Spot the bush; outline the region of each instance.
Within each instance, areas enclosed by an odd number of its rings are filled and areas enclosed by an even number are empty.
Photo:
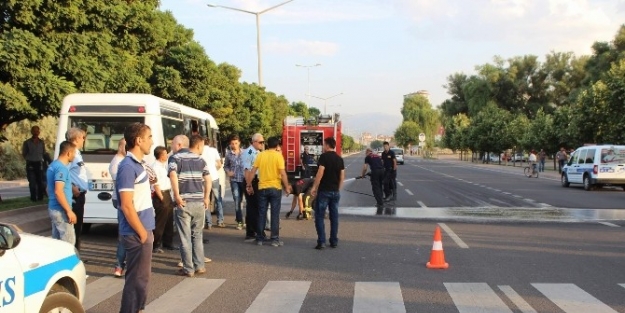
[[[23,142],[32,136],[30,130],[32,126],[39,126],[40,130],[40,138],[43,139],[46,145],[46,151],[52,158],[54,155],[54,150],[56,138],[56,134],[58,129],[58,117],[44,117],[36,121],[25,120],[8,125],[2,133],[8,140],[0,145],[0,178],[6,180],[14,180],[26,177],[25,168],[25,162],[21,154]]]
[[[5,143],[0,146],[0,178],[6,180],[13,180],[25,177],[26,173],[25,168],[25,162],[21,155],[17,152],[16,152],[9,144]]]

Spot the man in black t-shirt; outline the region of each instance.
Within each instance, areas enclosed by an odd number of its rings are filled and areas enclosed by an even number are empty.
[[[383,144],[384,150],[381,156],[384,163],[384,167],[385,171],[384,180],[383,186],[384,186],[385,201],[396,200],[397,196],[396,179],[397,162],[395,154],[390,148],[389,142],[384,141]]]
[[[336,144],[336,140],[332,137],[324,138],[324,146],[323,144],[324,153],[320,155],[318,162],[318,170],[311,192],[312,196],[317,198],[315,208],[315,226],[318,237],[317,244],[315,249],[321,250],[325,248],[326,237],[324,219],[326,208],[328,208],[331,228],[329,240],[332,248],[336,248],[338,244],[338,208],[340,197],[340,190],[342,188],[345,175],[343,158],[335,152]]]
[[[286,213],[286,218],[289,218],[292,213],[297,205],[299,204],[299,213],[296,219],[309,218],[305,209],[312,204],[312,197],[310,193],[314,182],[314,178],[303,178],[294,181],[291,183],[292,189],[292,195],[294,195],[290,211]]]
[[[376,201],[376,207],[383,207],[383,197],[382,192],[384,175],[385,175],[384,165],[381,157],[375,153],[373,153],[372,149],[368,148],[366,150],[366,155],[360,178],[364,178],[365,174],[367,171],[367,167],[371,169],[370,178],[373,194]]]

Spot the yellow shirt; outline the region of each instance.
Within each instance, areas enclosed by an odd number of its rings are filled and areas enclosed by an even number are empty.
[[[285,170],[285,164],[284,159],[281,153],[275,150],[267,150],[259,153],[257,156],[253,166],[258,168],[259,186],[259,190],[271,188],[282,189],[281,178],[281,174],[280,170]]]

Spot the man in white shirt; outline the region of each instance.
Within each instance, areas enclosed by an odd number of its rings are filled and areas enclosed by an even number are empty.
[[[171,195],[171,183],[167,173],[168,169],[168,154],[166,148],[162,146],[158,146],[154,150],[155,161],[151,166],[155,173],[158,181],[153,185],[152,203],[155,210],[155,218],[156,222],[154,232],[153,253],[163,253],[162,247],[169,250],[176,250],[177,248],[173,246],[173,212],[174,206]]]
[[[538,169],[536,169],[537,162],[537,158],[536,153],[533,149],[530,153],[528,160],[529,163],[531,164],[532,172],[534,172]]]
[[[222,196],[221,195],[221,189],[218,170],[222,168],[222,162],[218,150],[211,146],[211,140],[207,138],[205,142],[201,156],[206,163],[209,169],[210,176],[212,179],[212,192],[215,198],[216,208],[218,217],[217,226],[222,228],[225,227],[224,220]],[[209,210],[206,214],[206,221],[205,228],[210,229],[212,226],[212,216]]]

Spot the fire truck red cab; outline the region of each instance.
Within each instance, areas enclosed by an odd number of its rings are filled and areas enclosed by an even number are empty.
[[[320,155],[323,151],[323,139],[329,137],[334,137],[337,143],[336,152],[342,156],[341,142],[342,126],[339,113],[332,115],[321,115],[317,117],[307,118],[290,116],[286,117],[283,124],[282,141],[282,151],[286,164],[286,168],[287,174],[291,177],[300,178],[303,173],[302,160],[301,156],[306,148],[311,155],[313,162],[309,164],[311,171],[311,175],[315,175],[317,171],[317,162]]]

